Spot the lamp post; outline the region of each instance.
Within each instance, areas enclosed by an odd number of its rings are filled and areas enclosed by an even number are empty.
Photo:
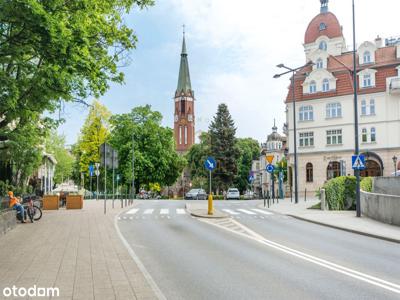
[[[297,205],[298,201],[298,175],[297,152],[297,143],[296,120],[296,111],[295,88],[295,72],[305,67],[315,64],[310,61],[308,63],[300,67],[295,68],[291,68],[286,66],[282,64],[277,65],[278,68],[283,68],[289,70],[283,73],[274,75],[273,78],[277,79],[284,75],[291,73],[292,73],[291,83],[292,87],[292,92],[293,112],[293,128],[294,134],[293,132],[294,140],[293,138],[294,144],[294,178],[295,198],[295,202]]]
[[[393,159],[394,167],[394,176],[397,176],[397,162],[398,158],[395,156],[393,156],[392,161]]]

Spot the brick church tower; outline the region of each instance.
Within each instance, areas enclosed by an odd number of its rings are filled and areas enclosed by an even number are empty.
[[[178,82],[177,89],[174,98],[174,135],[176,146],[176,150],[180,153],[186,153],[195,142],[195,126],[194,97],[194,92],[191,87],[191,85],[188,62],[185,39],[185,34],[183,31],[183,37],[181,57]]]

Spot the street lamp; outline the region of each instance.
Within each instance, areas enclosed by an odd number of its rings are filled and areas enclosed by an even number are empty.
[[[393,159],[394,167],[394,172],[395,170],[394,176],[397,176],[397,162],[398,158],[395,156],[393,156],[392,161]]]
[[[298,176],[297,153],[297,143],[296,120],[296,111],[295,88],[295,72],[305,67],[310,66],[314,64],[313,62],[309,61],[308,63],[300,67],[295,68],[291,68],[286,66],[282,64],[277,65],[278,68],[283,68],[289,70],[280,74],[276,74],[272,77],[276,79],[279,78],[283,75],[287,74],[292,73],[291,83],[292,85],[292,90],[293,112],[293,126],[294,134],[293,132],[294,140],[294,176],[295,198],[295,202],[297,205],[298,201]]]

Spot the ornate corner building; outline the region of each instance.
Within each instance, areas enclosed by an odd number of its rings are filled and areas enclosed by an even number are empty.
[[[288,136],[290,161],[293,167],[293,113],[296,113],[297,121],[298,168],[299,191],[304,193],[305,189],[310,192],[316,191],[325,181],[338,176],[352,174],[351,157],[354,151],[355,136],[354,127],[353,66],[353,52],[348,50],[341,26],[337,18],[328,8],[328,0],[321,0],[321,12],[312,19],[307,28],[304,39],[304,47],[306,62],[311,61],[315,64],[304,68],[295,74],[295,86],[290,86],[286,100],[287,110]],[[357,51],[358,105],[360,150],[366,157],[367,169],[361,172],[361,176],[390,176],[400,165],[395,165],[392,157],[400,155],[400,39],[393,38],[384,40],[378,36],[374,41],[366,41],[358,45]],[[292,108],[292,88],[295,89],[296,112]]]

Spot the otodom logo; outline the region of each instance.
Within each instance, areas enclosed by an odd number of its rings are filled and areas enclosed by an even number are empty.
[[[17,287],[14,285],[11,287],[5,287],[3,290],[3,296],[8,298],[9,297],[27,297],[25,296],[34,297],[59,297],[60,293],[59,288],[55,287],[38,287],[34,284],[33,286],[28,288],[22,287]]]

